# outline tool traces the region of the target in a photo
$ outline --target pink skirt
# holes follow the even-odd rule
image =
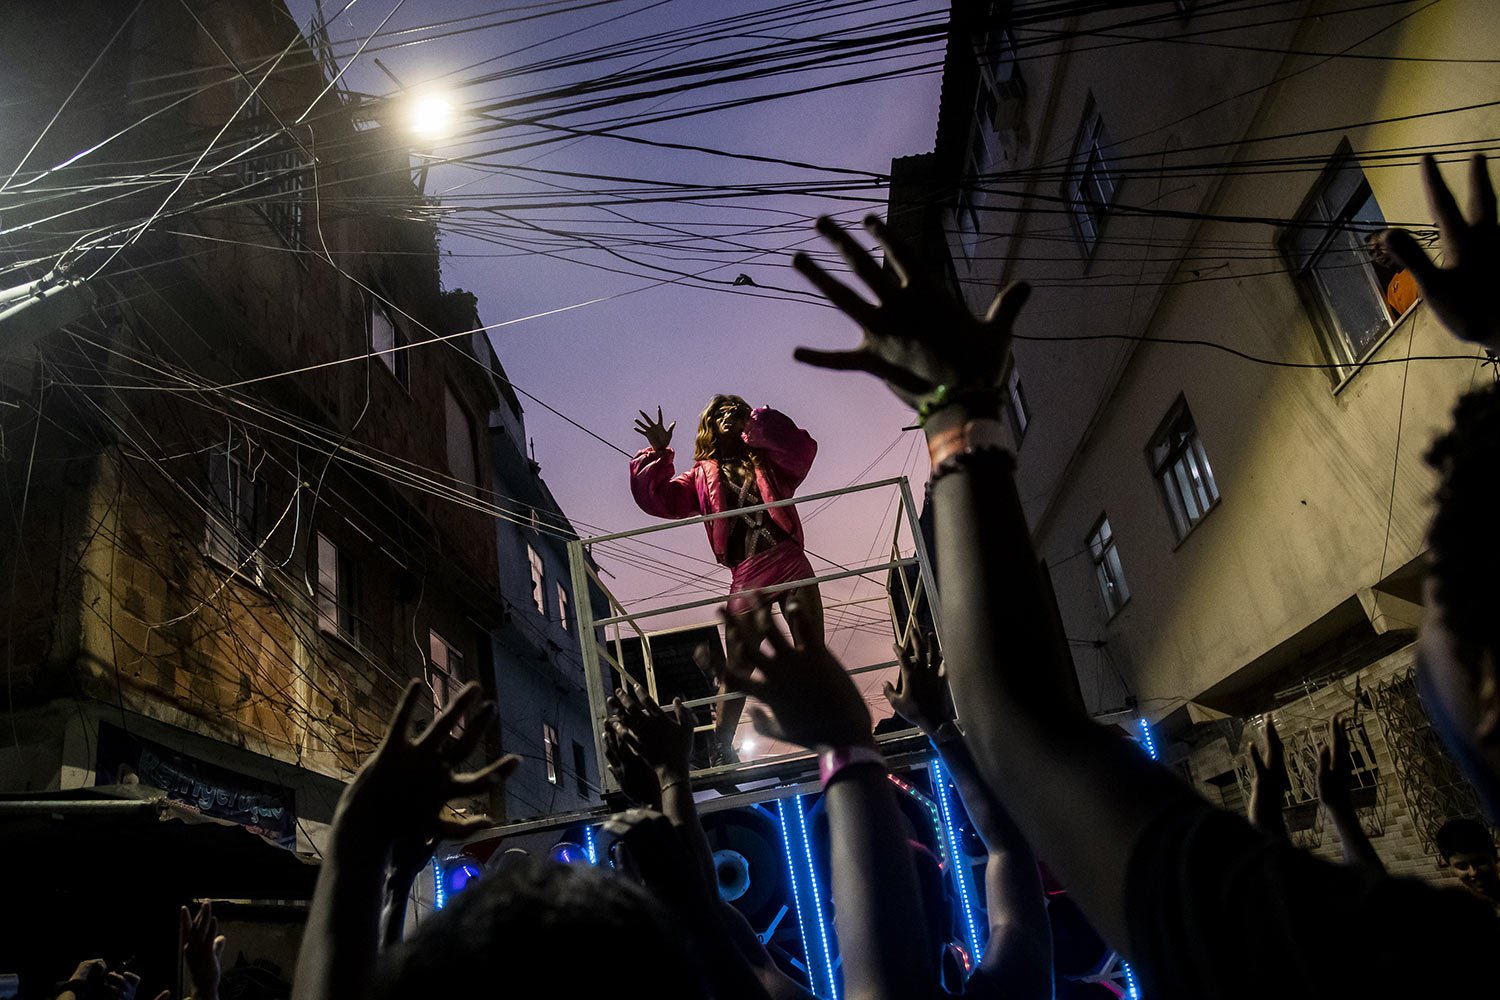
[[[731,590],[727,606],[729,613],[737,615],[745,613],[750,609],[752,592],[762,588],[812,578],[815,574],[801,544],[791,539],[786,539],[766,550],[744,560],[732,569]],[[780,598],[786,591],[771,596],[773,600]]]

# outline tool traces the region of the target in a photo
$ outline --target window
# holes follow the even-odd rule
[[[958,230],[960,248],[965,260],[972,260],[976,252],[980,226],[975,204],[975,191],[967,181],[960,192],[958,206],[954,212]]]
[[[1017,55],[1014,37],[1008,29],[994,28],[987,33],[982,51],[981,65],[988,84],[999,100],[1017,101],[1025,96],[1026,89]]]
[[[434,711],[439,712],[447,705],[462,683],[463,655],[434,630],[429,630],[430,645],[426,681],[433,694]]]
[[[560,743],[557,731],[550,723],[543,723],[544,750],[547,778],[549,782],[555,785],[561,785],[561,768]]]
[[[259,580],[258,541],[256,534],[258,487],[245,462],[227,450],[212,453],[209,466],[210,498],[205,537],[205,553],[220,563]]]
[[[321,532],[317,536],[317,579],[316,594],[319,629],[352,638],[355,634],[354,597],[354,568],[351,558]]]
[[[591,793],[586,779],[586,760],[584,748],[578,741],[573,741],[572,746],[575,786],[579,796],[587,798]]]
[[[1380,254],[1374,256],[1365,242],[1369,235],[1386,227],[1385,218],[1356,159],[1344,143],[1322,176],[1282,242],[1295,276],[1317,310],[1335,362],[1351,364],[1364,358],[1392,327],[1398,313],[1387,301],[1400,302],[1397,278],[1403,273]]]
[[[1161,486],[1177,538],[1182,540],[1218,501],[1220,496],[1208,459],[1191,414],[1184,400],[1179,397],[1147,448],[1153,475]]]
[[[1094,566],[1096,581],[1108,613],[1111,617],[1128,602],[1130,595],[1125,579],[1119,555],[1107,516],[1102,515],[1086,541]]]
[[[1029,413],[1018,372],[1013,362],[1005,378],[1005,384],[1007,396],[1007,408],[1010,414],[1017,442],[1023,437],[1029,424]]]
[[[409,389],[409,351],[405,349],[408,343],[401,329],[392,319],[385,306],[378,302],[373,302],[370,311],[370,338],[371,350],[404,388]]]
[[[544,572],[542,559],[533,547],[528,545],[527,550],[532,582],[532,598],[538,611],[545,615],[546,611],[544,585]]]
[[[567,592],[561,583],[556,584],[556,595],[559,619],[562,628],[566,631],[570,629],[568,613],[569,608]]]
[[[1070,172],[1064,184],[1064,194],[1085,252],[1091,254],[1098,240],[1104,217],[1114,197],[1115,181],[1105,152],[1110,145],[1101,116],[1090,102],[1090,109],[1080,128],[1074,148]]]
[[[453,477],[472,488],[478,485],[478,477],[475,452],[474,422],[449,386],[445,386],[445,417],[448,466]]]
[[[237,100],[245,102],[239,116],[245,127],[242,137],[245,149],[253,150],[233,161],[234,179],[237,197],[246,199],[273,230],[289,245],[300,245],[304,230],[303,193],[307,186],[308,163],[294,142],[283,132],[263,100],[263,88],[252,92],[243,81],[237,81]]]

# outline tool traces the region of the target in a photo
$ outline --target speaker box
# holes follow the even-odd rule
[[[737,809],[707,814],[702,819],[711,850],[715,856],[715,868],[721,897],[739,910],[758,933],[762,933],[775,919],[783,906],[792,907],[790,880],[777,822],[758,809]]]

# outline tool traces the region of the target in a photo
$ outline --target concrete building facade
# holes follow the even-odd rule
[[[146,2],[133,10],[110,4],[23,4],[4,40],[4,160],[20,165],[4,205],[3,287],[62,274],[84,278],[66,310],[32,311],[30,325],[9,324],[0,366],[5,518],[0,532],[8,722],[0,795],[140,784],[302,851],[314,853],[341,789],[381,737],[398,695],[413,678],[425,683],[424,718],[471,680],[503,706],[475,759],[519,752],[524,765],[506,795],[465,804],[498,820],[569,810],[597,801],[597,777],[564,544],[574,531],[528,457],[521,405],[483,331],[475,295],[441,287],[437,227],[411,171],[400,110],[338,91],[315,39],[309,43],[283,4]],[[63,44],[70,73],[41,73],[22,54]],[[112,135],[106,154],[69,159]]]
[[[1365,245],[1366,235],[1393,224],[1432,234],[1416,158],[1435,149],[1460,189],[1466,186],[1468,150],[1494,132],[1500,113],[1464,96],[1488,93],[1482,59],[1500,31],[1484,2],[1461,2],[1419,12],[1310,3],[1254,8],[1169,3],[1028,26],[1024,5],[956,4],[935,147],[916,192],[936,186],[953,274],[976,312],[1010,280],[1033,283],[1005,380],[1021,497],[1054,586],[1086,702],[1099,718],[1157,723],[1174,764],[1207,795],[1242,808],[1248,741],[1264,713],[1274,711],[1295,746],[1312,753],[1335,712],[1358,728],[1367,821],[1392,868],[1437,877],[1430,834],[1444,818],[1476,810],[1436,745],[1409,684],[1433,478],[1421,457],[1463,392],[1496,375],[1480,353],[1452,338]],[[1306,756],[1295,761],[1287,816],[1305,844],[1322,843]]]

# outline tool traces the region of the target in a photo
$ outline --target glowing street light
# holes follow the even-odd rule
[[[452,114],[451,104],[441,97],[430,95],[418,99],[414,102],[410,115],[410,128],[419,135],[434,137],[446,131]]]

